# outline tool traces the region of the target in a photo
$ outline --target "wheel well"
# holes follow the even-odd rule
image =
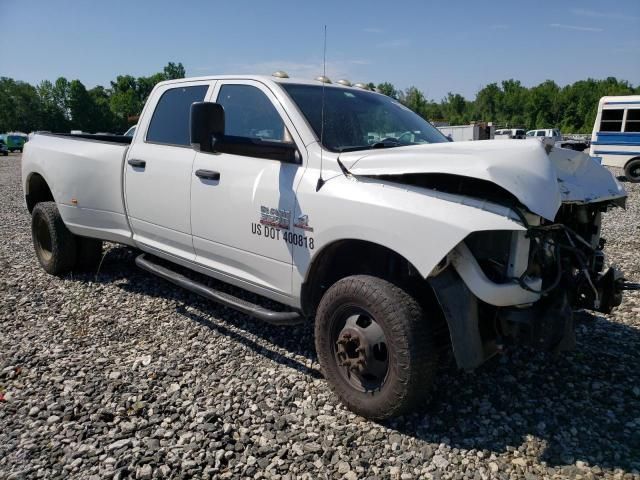
[[[341,279],[351,275],[364,274],[376,276],[387,280],[401,287],[416,298],[424,307],[432,311],[434,306],[441,311],[431,287],[414,266],[404,257],[391,249],[372,242],[352,239],[337,241],[325,247],[314,259],[309,269],[306,280],[302,287],[302,309],[305,316],[313,317],[324,293],[330,286]]]
[[[26,203],[30,214],[37,203],[48,201],[54,201],[54,198],[48,185],[44,179],[40,174],[34,173],[28,179],[26,187]]]

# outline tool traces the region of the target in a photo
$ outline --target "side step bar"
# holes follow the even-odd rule
[[[142,269],[147,271],[174,284],[222,305],[236,310],[273,325],[282,326],[298,324],[302,322],[302,318],[300,314],[292,311],[284,312],[273,311],[234,296],[224,292],[218,291],[199,282],[190,279],[182,275],[156,263],[145,256],[145,254],[140,254],[135,260],[136,265]]]

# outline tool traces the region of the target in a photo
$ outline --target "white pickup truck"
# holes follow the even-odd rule
[[[618,270],[606,268],[600,235],[601,214],[616,206],[624,206],[626,193],[613,176],[585,154],[529,142],[497,141],[451,143],[430,124],[388,96],[352,87],[269,76],[220,76],[162,82],[155,87],[143,111],[133,138],[120,136],[38,134],[25,146],[23,181],[37,258],[48,273],[59,275],[74,269],[97,268],[104,240],[132,246],[143,252],[135,261],[140,267],[208,298],[277,325],[315,320],[315,343],[321,368],[333,390],[351,410],[371,418],[389,418],[419,406],[433,379],[441,348],[451,346],[458,367],[471,371],[507,345],[522,344],[557,351],[573,346],[573,311],[580,308],[608,312],[622,301],[621,290],[638,286],[624,283]],[[208,287],[202,273],[277,302],[281,308],[268,308]]]

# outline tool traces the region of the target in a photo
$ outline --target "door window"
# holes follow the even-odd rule
[[[203,101],[209,85],[198,85],[168,89],[163,93],[153,114],[146,137],[147,142],[190,147],[190,135],[189,128],[191,103]]]
[[[289,143],[293,143],[292,139],[280,116],[271,101],[259,88],[249,85],[240,85],[229,84],[221,86],[217,102],[224,107],[225,117],[225,135]]]
[[[542,131],[537,131],[536,136],[540,137],[544,137],[545,135],[545,131],[544,131],[540,130]]]

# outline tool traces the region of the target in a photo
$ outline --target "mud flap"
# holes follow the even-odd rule
[[[448,268],[436,277],[432,277],[428,280],[433,289],[447,321],[455,360],[460,369],[471,370],[478,367],[498,351],[494,342],[485,344],[482,339],[479,326],[478,303],[476,298],[454,270]]]

